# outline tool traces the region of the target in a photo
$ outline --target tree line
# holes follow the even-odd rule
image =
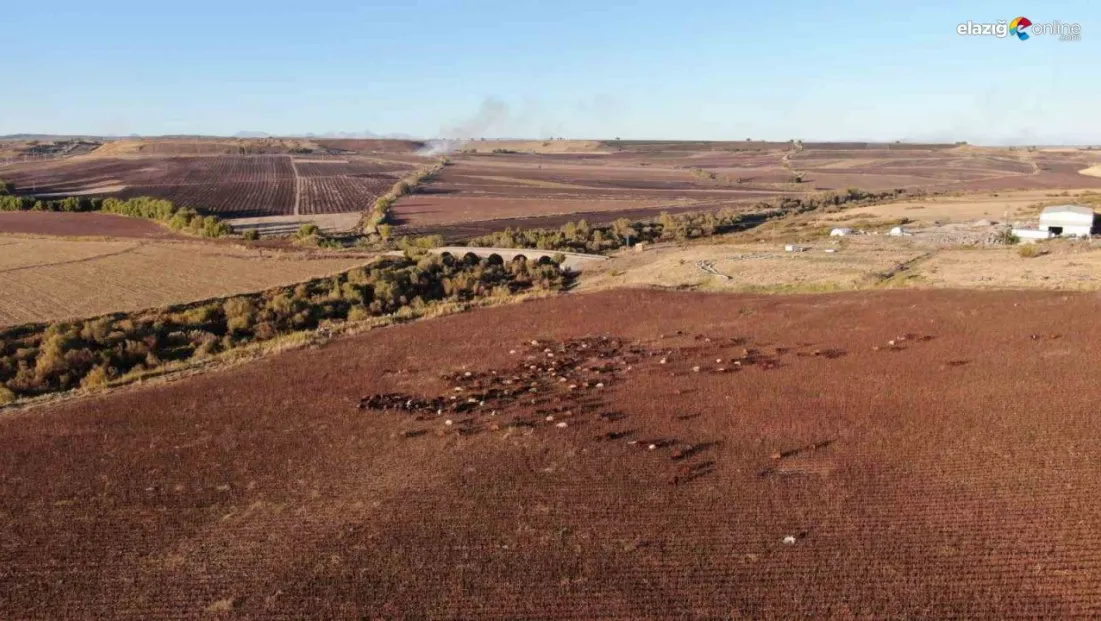
[[[661,213],[659,218],[633,221],[624,217],[606,225],[593,225],[584,220],[569,222],[557,229],[508,229],[468,240],[467,245],[477,247],[527,248],[600,254],[609,252],[641,242],[678,241],[709,237],[748,229],[775,218],[822,209],[835,209],[852,204],[866,204],[895,199],[907,192],[904,188],[870,193],[853,187],[842,193],[830,192],[808,197],[786,197],[757,203],[751,211],[726,208],[718,211],[677,214]]]
[[[390,238],[393,223],[392,210],[393,204],[402,197],[415,192],[417,187],[429,180],[451,162],[445,156],[435,165],[417,170],[396,182],[388,192],[377,198],[371,209],[363,217],[358,228],[366,235],[386,240]]]
[[[404,257],[388,258],[339,274],[256,293],[132,313],[118,313],[90,319],[26,325],[0,330],[0,405],[17,399],[77,388],[91,388],[134,379],[171,363],[206,357],[293,333],[315,330],[325,322],[356,321],[382,316],[412,317],[446,303],[465,303],[484,298],[506,297],[525,292],[561,290],[571,276],[552,261],[530,262],[520,258],[506,263],[498,254],[482,259],[470,253],[462,257],[411,253]]]
[[[175,230],[207,237],[221,237],[232,233],[230,226],[216,216],[201,214],[191,208],[177,206],[169,200],[147,197],[137,197],[125,200],[117,198],[68,197],[60,199],[44,200],[33,196],[16,194],[14,185],[0,181],[0,211],[84,212],[100,212],[154,220],[162,223]]]

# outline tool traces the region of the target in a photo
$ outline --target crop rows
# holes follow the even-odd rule
[[[244,217],[270,215],[283,215],[293,213],[295,184],[292,178],[277,181],[241,182],[202,184],[133,186],[120,193],[122,197],[149,196],[170,200],[179,205],[207,211],[225,217]]]
[[[370,177],[357,177],[339,176],[302,179],[302,192],[300,210],[302,214],[344,213],[370,210],[376,198],[385,193],[399,178],[389,175],[375,175]]]
[[[336,160],[328,162],[322,162],[310,159],[312,161],[299,161],[294,164],[300,177],[363,176],[371,176],[379,174],[393,174],[399,176],[410,170],[410,166],[368,161],[358,161]]]

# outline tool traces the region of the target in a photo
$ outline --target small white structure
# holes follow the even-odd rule
[[[1049,239],[1055,235],[1049,231],[1030,229],[1013,228],[1012,230],[1012,234],[1025,243],[1034,243],[1035,241]]]
[[[899,237],[912,235],[907,230],[900,226],[894,226],[888,233],[889,236],[894,236]]]
[[[853,229],[849,228],[835,228],[830,231],[830,237],[838,237],[851,235],[853,233]]]
[[[1043,231],[1048,231],[1056,236],[1066,236],[1089,237],[1094,230],[1096,217],[1094,211],[1089,207],[1074,205],[1059,205],[1045,208],[1040,216],[1039,229]]]
[[[785,246],[785,252],[803,252],[807,250],[807,248],[802,246],[789,244]]]

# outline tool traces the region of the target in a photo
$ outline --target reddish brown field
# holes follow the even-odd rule
[[[154,221],[100,213],[7,212],[0,212],[0,233],[60,236],[93,236],[143,238],[181,238],[185,237]]]
[[[17,619],[98,618],[199,618],[211,612],[254,619],[411,617],[486,618],[1095,618],[1101,615],[1101,477],[1101,429],[1095,424],[1099,298],[1093,295],[907,291],[791,297],[749,297],[630,290],[543,300],[399,326],[187,380],[0,416],[0,617]]]

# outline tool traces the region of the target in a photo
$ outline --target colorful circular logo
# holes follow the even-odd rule
[[[1026,17],[1020,17],[1013,19],[1010,23],[1010,34],[1016,36],[1023,41],[1029,39],[1029,34],[1024,30],[1032,26],[1032,22]]]

